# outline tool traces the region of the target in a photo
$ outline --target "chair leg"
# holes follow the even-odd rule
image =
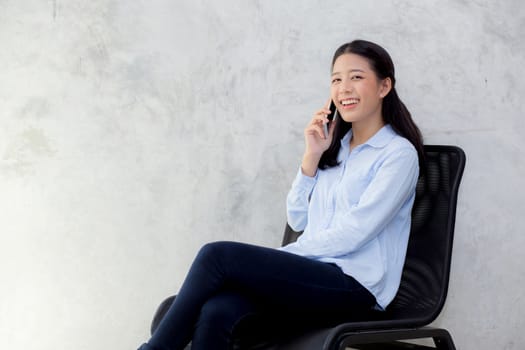
[[[358,349],[368,349],[372,350],[381,349],[428,349],[451,350],[456,350],[450,333],[444,329],[440,329],[428,327],[417,329],[410,329],[382,331],[375,331],[353,332],[347,333],[335,338],[339,340],[325,346],[325,349],[334,349],[343,350],[349,347],[354,347]],[[403,340],[426,339],[432,338],[436,347],[423,346],[401,342]]]
[[[438,331],[439,335],[433,337],[434,342],[436,346],[436,349],[443,350],[456,350],[454,343],[450,334],[447,330],[443,329],[442,329],[441,329],[435,331]]]
[[[422,345],[415,344],[395,341],[393,342],[381,343],[361,344],[357,345],[353,345],[349,348],[345,349],[347,350],[351,349],[360,350],[426,350],[437,349],[434,347],[430,347]]]

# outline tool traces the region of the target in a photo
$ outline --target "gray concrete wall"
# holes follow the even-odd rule
[[[302,129],[313,113],[328,97],[330,59],[337,46],[358,37],[375,41],[388,48],[397,65],[398,89],[422,130],[427,143],[455,144],[464,148],[469,158],[460,194],[449,300],[436,324],[450,329],[460,349],[522,349],[525,342],[524,253],[525,237],[523,107],[522,97],[525,93],[523,31],[525,11],[521,0],[430,1],[238,1],[0,0],[0,342],[3,349],[31,350],[72,349],[133,349],[146,338],[151,315],[160,300],[177,290],[196,251],[203,243],[215,240],[235,240],[278,247],[285,219],[285,194],[299,164],[303,146]]]

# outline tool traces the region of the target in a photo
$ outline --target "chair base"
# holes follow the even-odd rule
[[[444,329],[429,327],[425,327],[417,329],[406,329],[356,332],[350,332],[337,335],[329,342],[334,345],[328,345],[323,348],[325,350],[334,349],[343,350],[349,347],[353,349],[366,350],[401,349],[416,349],[420,350],[425,349],[454,350],[456,349],[450,333]],[[403,342],[403,340],[415,340],[417,339],[433,339],[435,347]]]

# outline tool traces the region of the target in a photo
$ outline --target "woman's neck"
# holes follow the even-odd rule
[[[384,122],[381,118],[376,120],[364,122],[365,121],[357,122],[352,122],[352,137],[350,141],[350,150],[366,142],[374,135],[386,124]]]

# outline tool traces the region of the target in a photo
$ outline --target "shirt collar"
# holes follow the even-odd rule
[[[383,148],[397,135],[390,124],[386,124],[361,146],[366,145],[376,148]],[[352,129],[350,129],[346,135],[341,139],[342,146],[348,146],[352,135]]]

